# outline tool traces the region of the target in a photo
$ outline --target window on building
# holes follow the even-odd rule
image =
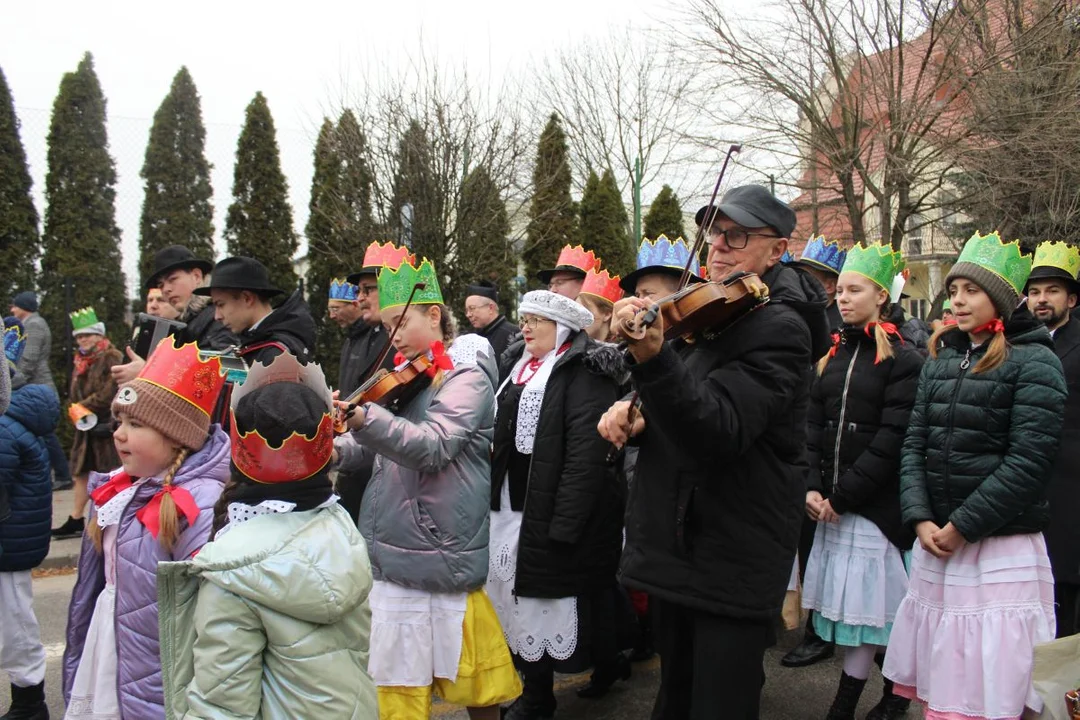
[[[929,300],[914,298],[910,298],[901,302],[911,316],[925,320],[929,312],[930,308]]]
[[[923,254],[923,241],[926,231],[926,220],[924,216],[920,214],[913,214],[907,217],[907,231],[906,236],[908,248],[907,255],[919,255]]]

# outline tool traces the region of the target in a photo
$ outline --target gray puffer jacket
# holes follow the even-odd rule
[[[382,407],[368,404],[364,426],[351,434],[357,445],[339,445],[339,472],[350,472],[369,452],[376,455],[373,474],[361,507],[360,528],[368,546],[374,578],[432,592],[474,591],[486,582],[488,563],[491,442],[494,434],[495,386],[498,372],[493,350],[486,339],[472,334],[457,338],[447,352],[454,364],[438,388],[429,387],[419,394],[396,416]]]

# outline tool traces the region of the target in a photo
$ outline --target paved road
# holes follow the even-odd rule
[[[779,657],[798,641],[799,633],[790,633],[783,636],[778,647],[769,651],[766,661],[768,680],[763,694],[762,720],[814,720],[825,716],[842,666],[837,658],[810,668],[792,671],[779,665]],[[600,700],[588,701],[577,698],[573,691],[587,681],[586,675],[558,677],[559,718],[590,720],[648,720],[659,677],[658,659],[654,660],[635,666],[631,681],[617,684],[608,696]],[[57,720],[63,717],[63,703],[60,691],[60,660],[63,648],[67,606],[76,575],[37,578],[34,582],[35,605],[48,655],[46,690],[52,715]],[[880,676],[874,676],[868,684],[859,715],[864,715],[877,700],[881,691]],[[468,714],[457,708],[437,704],[432,716],[449,720],[466,720]],[[0,708],[5,709],[10,701],[8,686],[4,677],[0,690]],[[913,709],[908,716],[913,719],[922,715]]]

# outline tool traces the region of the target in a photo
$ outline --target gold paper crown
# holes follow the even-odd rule
[[[1080,249],[1059,241],[1049,241],[1041,243],[1037,246],[1034,257],[1033,269],[1041,267],[1047,267],[1060,269],[1075,279],[1080,271]]]

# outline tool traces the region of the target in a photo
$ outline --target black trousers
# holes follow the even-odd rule
[[[1061,638],[1080,633],[1080,585],[1061,583],[1055,583],[1054,591],[1055,595],[1057,628],[1056,637]]]
[[[753,621],[723,617],[687,608],[652,596],[650,600],[654,613],[654,643],[661,657],[661,682],[651,720],[757,720],[764,678],[763,659],[766,648],[776,642],[771,620]]]

